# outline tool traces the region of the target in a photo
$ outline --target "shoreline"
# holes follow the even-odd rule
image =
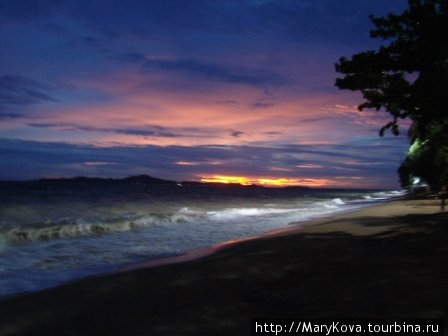
[[[448,318],[448,274],[444,270],[448,261],[448,212],[440,212],[438,200],[394,200],[348,213],[313,220],[307,225],[296,226],[237,243],[231,242],[208,256],[183,262],[136,269],[73,282],[55,288],[8,298],[0,302],[0,328],[4,335],[128,335],[230,335],[250,335],[250,317],[364,317],[427,317]]]
[[[332,209],[333,212],[318,215],[314,214],[307,218],[298,221],[286,223],[284,227],[275,228],[250,236],[220,241],[207,245],[201,246],[170,256],[158,256],[152,257],[138,261],[131,261],[118,267],[112,268],[91,274],[86,274],[80,277],[76,277],[62,281],[52,285],[26,291],[20,291],[0,296],[0,301],[4,300],[8,298],[15,297],[45,290],[88,279],[106,276],[113,274],[125,272],[148,267],[154,267],[164,265],[190,261],[205,257],[215,253],[225,247],[242,242],[288,232],[292,230],[294,232],[304,226],[311,225],[314,223],[347,213],[353,213],[366,208],[373,207],[389,202],[395,199],[400,199],[395,197],[378,202],[373,201],[356,207],[350,207],[346,209]]]
[[[350,215],[367,208],[379,206],[402,198],[385,201],[381,203],[377,203],[357,208],[342,210],[320,216],[289,223],[284,227],[273,229],[258,235],[250,236],[237,239],[232,239],[188,250],[179,255],[157,258],[131,264],[112,272],[97,275],[97,277],[106,276],[109,274],[121,273],[136,270],[147,268],[192,261],[212,255],[227,247],[247,241],[266,238],[276,236],[278,235],[300,233],[300,230],[308,226],[318,225],[319,223],[324,222],[336,216],[341,216],[348,213]]]
[[[352,209],[341,210],[321,216],[289,223],[287,226],[270,230],[259,235],[251,236],[219,242],[209,245],[188,250],[179,255],[152,259],[146,261],[134,263],[109,273],[100,274],[96,277],[106,276],[110,274],[122,273],[141,269],[192,261],[212,255],[227,247],[248,241],[278,236],[288,234],[299,234],[306,228],[325,223],[335,217],[340,217],[346,215],[351,216],[355,216],[358,212],[362,212],[370,208],[375,208],[391,202],[400,201],[406,199],[406,197],[398,197],[400,198],[389,199],[383,202]]]

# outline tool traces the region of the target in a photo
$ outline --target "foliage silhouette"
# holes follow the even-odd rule
[[[437,189],[448,182],[448,114],[446,100],[448,89],[448,0],[408,0],[408,7],[401,15],[389,14],[385,17],[369,17],[376,28],[370,31],[371,38],[381,38],[385,43],[376,50],[371,50],[353,55],[350,59],[342,57],[336,65],[336,71],[344,75],[335,81],[338,88],[361,92],[365,101],[358,106],[359,110],[368,109],[384,110],[390,113],[392,119],[378,131],[382,137],[387,129],[395,135],[399,135],[399,120],[407,118],[412,121],[409,133],[412,145],[405,160],[399,170],[402,185],[408,185],[410,175],[417,175],[424,178],[432,188]]]

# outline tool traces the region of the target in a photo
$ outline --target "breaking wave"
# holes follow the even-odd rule
[[[84,236],[95,236],[143,229],[153,227],[178,225],[188,222],[195,222],[201,224],[226,224],[244,221],[257,220],[271,220],[298,221],[339,211],[339,210],[362,206],[361,202],[370,202],[400,196],[398,192],[387,193],[379,192],[352,200],[336,198],[324,200],[307,200],[301,199],[295,204],[289,204],[287,208],[277,204],[267,204],[262,207],[230,207],[212,211],[196,210],[185,207],[171,213],[161,214],[154,213],[139,215],[128,215],[109,218],[99,217],[64,218],[52,221],[47,221],[30,225],[23,225],[13,226],[3,222],[0,229],[0,246],[12,245],[35,241],[41,241],[59,239],[66,239]]]
[[[1,232],[0,233],[0,243],[6,245],[22,243],[32,241],[73,238],[79,236],[98,235],[135,230],[141,228],[170,225],[192,220],[191,216],[188,216],[177,213],[172,215],[158,214],[153,214],[138,216],[126,216],[119,218],[108,219],[80,218],[71,222],[66,219],[54,222],[49,222],[31,227],[17,227]]]
[[[4,202],[0,202],[0,297],[15,293],[51,287],[62,282],[115,270],[136,262],[181,254],[189,250],[224,241],[259,235],[272,230],[286,227],[292,223],[378,203],[388,198],[402,196],[401,192],[318,190],[313,191],[281,189],[277,190],[252,188],[248,189],[239,189],[177,188],[149,191],[147,196],[138,198],[133,194],[122,193],[118,198],[113,195],[83,199],[77,194],[72,196],[68,188],[64,197],[53,191],[48,191],[50,198],[42,199],[41,192],[18,193],[15,200],[4,194]]]
[[[318,214],[336,211],[346,204],[341,198],[316,202],[305,204],[300,202],[293,208],[260,207],[234,208],[226,208],[214,211],[207,211],[195,210],[184,207],[173,213],[161,214],[129,215],[111,218],[79,218],[75,219],[65,218],[53,221],[47,221],[30,226],[18,226],[0,231],[0,245],[11,245],[35,241],[41,241],[59,239],[66,239],[84,236],[94,236],[142,229],[152,227],[177,225],[188,222],[209,223],[218,223],[223,224],[240,221],[255,220],[283,217],[292,221],[305,219]]]

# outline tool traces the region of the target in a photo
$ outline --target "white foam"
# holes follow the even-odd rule
[[[378,201],[378,198],[402,196],[399,192],[378,193],[372,192],[365,198],[366,193],[344,193],[331,192],[312,195],[300,195],[296,197],[260,198],[238,203],[233,199],[223,201],[212,199],[187,201],[177,200],[166,205],[162,202],[148,205],[129,201],[129,205],[120,204],[99,209],[94,203],[80,210],[76,204],[67,211],[63,208],[55,213],[42,211],[50,220],[37,216],[25,217],[21,222],[12,215],[3,217],[0,230],[0,245],[4,245],[0,258],[0,296],[24,290],[37,289],[80,277],[113,270],[125,264],[182,253],[188,250],[224,241],[263,234],[268,231],[284,227],[291,223],[327,215],[343,210],[358,208]],[[36,218],[41,218],[37,226],[32,223]],[[81,212],[86,216],[78,218],[74,217]],[[160,213],[153,213],[160,210],[155,207],[161,205]]]
[[[42,224],[44,227],[18,227],[0,232],[0,244],[7,245],[35,241],[59,239],[65,239],[83,236],[96,235],[129,231],[140,228],[146,228],[156,226],[163,226],[181,223],[193,220],[192,217],[181,213],[177,213],[170,215],[151,214],[139,216],[126,216],[116,219],[103,219],[79,218],[72,223],[60,224],[48,221]]]
[[[269,215],[280,214],[284,214],[294,212],[298,210],[295,209],[271,208],[229,208],[224,210],[216,211],[210,211],[206,213],[207,217],[212,220],[229,220],[247,217],[259,217]]]
[[[338,205],[343,205],[346,203],[340,198],[336,198],[331,201]]]

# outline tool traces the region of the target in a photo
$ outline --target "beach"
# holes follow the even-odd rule
[[[385,317],[400,318],[423,317],[448,318],[448,271],[448,231],[447,227],[448,213],[440,212],[439,201],[431,199],[392,201],[350,212],[292,225],[285,229],[273,231],[261,237],[212,246],[188,257],[140,264],[127,271],[90,278],[43,291],[16,296],[0,301],[0,330],[2,335],[249,335],[251,317],[335,317],[362,318]]]

